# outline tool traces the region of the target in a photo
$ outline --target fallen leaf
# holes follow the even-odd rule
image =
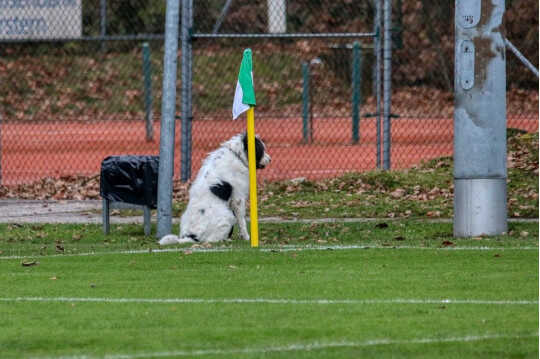
[[[400,198],[404,196],[406,192],[404,189],[400,188],[399,188],[390,193],[390,195],[394,198]]]
[[[23,261],[21,264],[22,266],[27,267],[32,266],[39,265],[39,262],[35,261],[31,261],[27,262]]]
[[[56,276],[54,276],[48,279],[52,280],[57,280],[57,277]]]

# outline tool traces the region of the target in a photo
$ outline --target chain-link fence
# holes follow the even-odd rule
[[[346,172],[375,169],[380,162],[380,124],[381,100],[377,102],[376,36],[340,37],[197,37],[196,34],[292,34],[355,33],[383,35],[376,29],[377,1],[283,0],[195,0],[193,11],[192,141],[191,174],[196,173],[204,156],[221,142],[245,128],[243,120],[231,121],[232,100],[243,49],[249,46],[253,51],[255,88],[257,97],[256,130],[264,138],[274,161],[259,177],[266,180],[302,177],[317,178],[335,176]],[[0,0],[0,132],[1,179],[3,184],[28,183],[47,177],[76,176],[96,176],[104,157],[115,154],[159,154],[159,146],[165,1],[118,0]],[[392,168],[407,168],[423,160],[452,154],[453,117],[454,1],[394,0],[392,15]],[[507,58],[508,92],[508,126],[533,131],[538,131],[538,80],[508,51]],[[507,38],[538,67],[538,3],[524,0],[507,0],[505,23]],[[175,176],[180,176],[181,106],[179,89],[177,103]],[[182,86],[179,75],[176,88]]]

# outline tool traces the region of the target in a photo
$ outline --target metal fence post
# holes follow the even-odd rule
[[[384,63],[383,86],[383,103],[384,110],[383,117],[384,124],[383,131],[383,143],[384,147],[383,154],[383,169],[388,171],[391,167],[391,120],[390,116],[391,112],[391,74],[392,38],[391,40],[392,32],[392,23],[391,18],[392,4],[392,0],[384,0],[384,40],[383,59]]]
[[[222,9],[220,14],[213,28],[212,32],[213,34],[217,34],[222,24],[222,23],[226,16],[230,7],[232,0],[226,0],[226,2]]]
[[[507,190],[506,143],[506,72],[505,43],[501,33],[505,4],[504,0],[483,1],[479,0],[456,0],[455,15],[455,74],[454,78],[455,98],[454,123],[454,236],[498,235],[507,231],[507,209],[506,194]]]
[[[192,36],[191,38],[193,16],[192,15],[192,0],[182,0],[182,18],[181,43],[182,49],[181,53],[182,59],[182,99],[181,120],[182,124],[181,129],[181,181],[186,182],[191,178],[191,153],[192,145],[191,141],[192,117]]]
[[[311,143],[311,130],[310,132],[311,124],[311,112],[310,83],[310,66],[309,62],[303,62],[302,65],[303,87],[302,100],[302,107],[303,131],[302,131],[304,143]]]
[[[165,235],[171,233],[172,219],[172,184],[174,164],[174,150],[176,95],[177,61],[178,39],[179,7],[179,0],[167,0],[165,40],[162,111],[160,141],[160,157],[159,166],[158,189],[157,218],[157,237],[160,238]]]
[[[107,17],[107,0],[100,0],[100,35],[103,39],[106,35]],[[106,50],[105,40],[101,40],[101,50],[102,52]]]
[[[507,38],[504,39],[506,47],[526,66],[538,79],[539,77],[539,72],[537,68],[522,54],[521,53]]]
[[[360,45],[356,40],[353,45],[353,50],[352,55],[353,59],[352,64],[352,143],[356,145],[359,141],[359,123],[360,117],[359,110],[359,106],[361,102],[361,85],[362,55]]]
[[[3,182],[3,177],[2,159],[3,149],[2,136],[3,118],[1,114],[0,115],[0,186]]]
[[[152,85],[150,49],[148,42],[142,44],[143,64],[144,88],[145,123],[146,123],[146,141],[152,141],[154,132],[153,129],[153,108]]]
[[[374,33],[375,33],[374,40],[375,62],[375,79],[374,83],[375,87],[376,107],[376,112],[375,116],[376,124],[376,166],[379,170],[382,166],[381,159],[381,64],[382,60],[381,47],[382,38],[381,23],[381,4],[382,0],[375,0],[375,6]]]

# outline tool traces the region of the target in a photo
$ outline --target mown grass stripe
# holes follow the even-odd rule
[[[0,297],[0,302],[73,302],[104,303],[171,303],[204,304],[216,303],[229,304],[293,304],[322,305],[343,304],[351,305],[374,304],[469,304],[492,305],[537,305],[539,300],[493,300],[471,299],[407,299],[403,298],[385,299],[298,299],[276,298],[112,298],[82,297]]]
[[[285,246],[254,249],[248,248],[192,248],[188,247],[180,248],[131,250],[100,252],[90,252],[63,254],[41,255],[22,255],[0,256],[0,260],[38,258],[61,257],[93,256],[98,255],[134,254],[155,253],[182,252],[188,250],[195,252],[205,252],[214,253],[240,251],[252,251],[256,250],[261,252],[284,251],[315,250],[345,250],[368,249],[389,249],[393,250],[402,249],[415,250],[470,251],[494,251],[517,250],[522,250],[527,251],[532,250],[539,251],[538,247],[525,246],[521,247],[463,247],[459,246],[437,247],[403,246],[388,246],[366,245],[347,245],[343,246],[335,245],[329,246]]]
[[[311,351],[332,348],[355,348],[384,345],[434,344],[443,343],[456,343],[506,339],[525,339],[538,337],[538,332],[520,335],[492,334],[463,336],[459,337],[436,338],[392,339],[386,338],[361,341],[355,342],[353,341],[301,343],[270,347],[265,347],[221,349],[180,350],[156,352],[150,352],[126,354],[109,354],[102,356],[95,356],[83,354],[54,357],[35,357],[32,359],[122,359],[134,359],[150,357],[154,358],[159,357],[166,357],[185,356],[190,357],[212,355],[251,354],[261,354],[275,352]]]

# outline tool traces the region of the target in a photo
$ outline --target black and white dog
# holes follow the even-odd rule
[[[236,135],[224,143],[216,150],[210,153],[204,161],[198,174],[189,191],[189,201],[186,209],[181,218],[179,237],[171,234],[165,236],[160,239],[159,244],[164,245],[180,243],[207,242],[214,242],[228,239],[232,234],[234,225],[238,223],[240,234],[245,241],[250,239],[247,229],[245,215],[246,207],[249,191],[248,147],[246,133]],[[270,163],[271,159],[262,140],[257,136],[255,140],[256,154],[256,167],[260,169],[265,167]]]

